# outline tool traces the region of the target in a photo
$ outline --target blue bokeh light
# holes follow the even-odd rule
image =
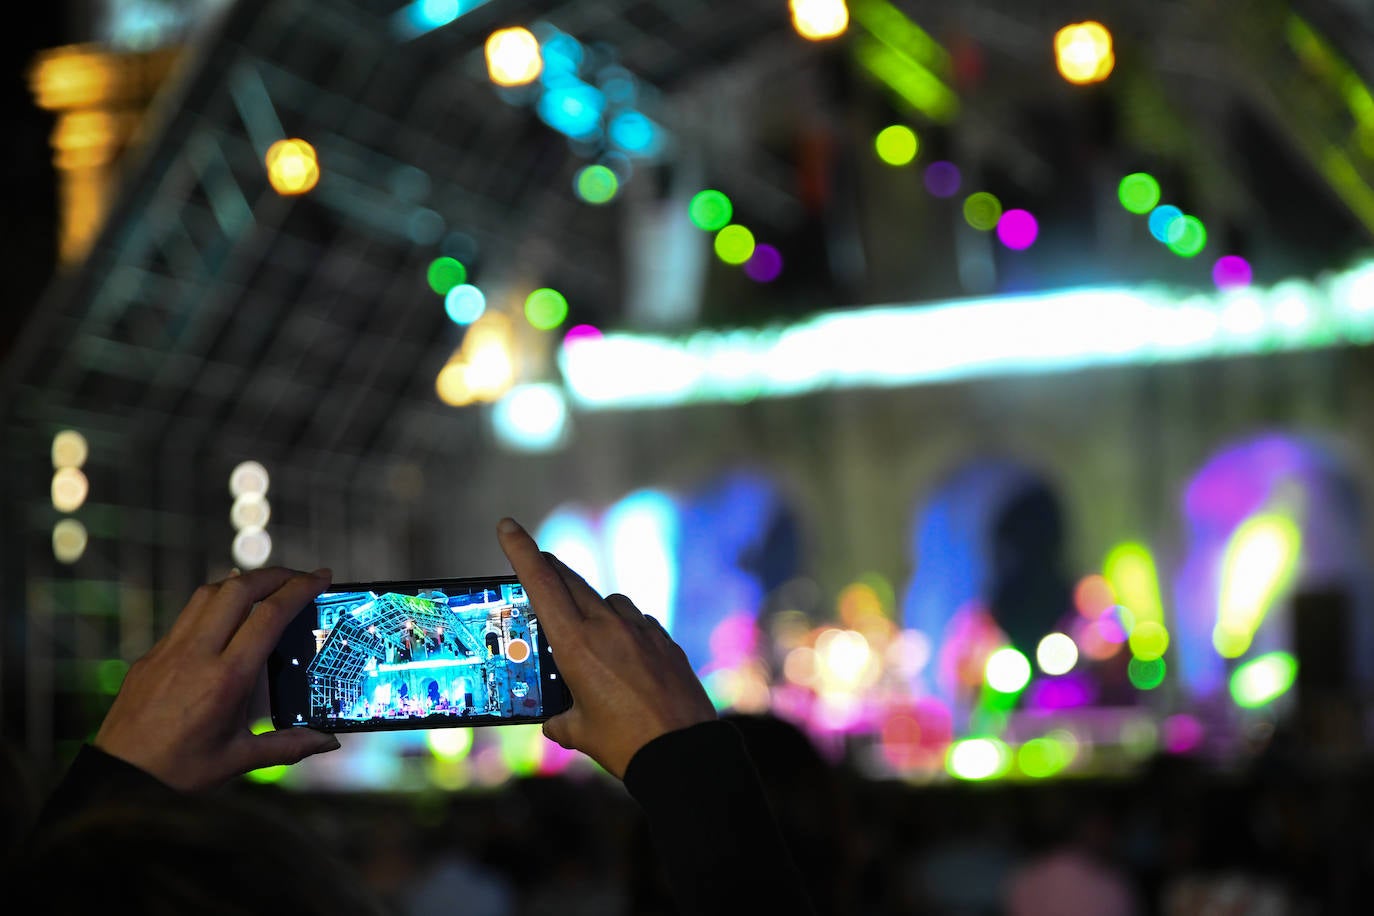
[[[1165,204],[1157,207],[1151,212],[1148,218],[1149,229],[1153,237],[1163,243],[1168,243],[1168,231],[1173,222],[1183,216],[1182,211],[1176,206]]]
[[[654,155],[660,151],[662,145],[661,132],[655,123],[639,111],[627,110],[616,115],[609,124],[609,135],[612,143],[629,153],[637,155]]]
[[[598,132],[605,105],[604,97],[598,89],[584,83],[577,82],[568,86],[545,91],[538,104],[537,109],[540,118],[552,128],[571,137],[582,138]]]
[[[484,295],[480,289],[470,284],[461,284],[452,288],[445,296],[445,310],[451,320],[462,326],[470,325],[484,313],[486,304]]]

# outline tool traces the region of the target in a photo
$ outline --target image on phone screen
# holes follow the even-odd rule
[[[286,632],[268,664],[274,718],[278,727],[301,725],[328,731],[372,730],[541,721],[567,707],[567,697],[522,584],[512,579],[471,579],[333,586],[307,607]]]

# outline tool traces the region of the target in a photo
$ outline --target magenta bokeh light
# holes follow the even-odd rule
[[[942,198],[950,198],[959,192],[961,184],[961,175],[957,166],[947,161],[937,161],[931,163],[926,169],[924,175],[924,182],[927,189],[932,195]]]
[[[1032,683],[1026,695],[1026,704],[1030,709],[1051,710],[1059,710],[1084,707],[1093,704],[1097,697],[1097,690],[1091,679],[1079,672],[1072,672],[1062,676],[1039,679]]]
[[[1012,250],[1023,250],[1030,247],[1035,241],[1038,235],[1038,223],[1032,214],[1021,208],[1004,211],[997,225],[997,234],[1002,243]]]
[[[570,328],[566,333],[564,337],[564,345],[581,340],[592,340],[601,338],[603,336],[601,331],[593,326],[588,324],[579,324]]]
[[[1163,724],[1162,733],[1163,743],[1167,752],[1175,754],[1183,754],[1194,750],[1201,745],[1205,736],[1203,726],[1199,720],[1193,716],[1185,714],[1176,714],[1166,719]]]
[[[1251,284],[1253,277],[1252,267],[1245,258],[1235,255],[1227,255],[1218,259],[1213,268],[1213,280],[1218,289],[1227,289],[1244,288]]]
[[[758,244],[755,248],[753,254],[745,264],[744,271],[749,278],[757,282],[764,283],[771,282],[779,276],[782,270],[783,262],[780,252],[773,246],[766,244]]]

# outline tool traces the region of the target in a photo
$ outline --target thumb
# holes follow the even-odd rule
[[[581,750],[573,737],[578,731],[574,719],[576,708],[565,711],[545,721],[542,727],[543,735],[566,749],[573,750]]]
[[[338,749],[341,745],[335,735],[304,728],[287,728],[256,735],[246,742],[242,756],[242,769],[246,771],[271,766],[293,764],[309,756]]]

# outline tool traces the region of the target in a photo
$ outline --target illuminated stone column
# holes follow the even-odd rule
[[[180,49],[171,48],[139,53],[114,52],[97,45],[69,45],[42,51],[35,58],[29,70],[30,87],[39,106],[58,115],[51,137],[59,191],[59,257],[64,266],[80,261],[87,253],[107,213],[117,187],[119,165],[124,153],[132,146],[148,104],[174,68]]]

